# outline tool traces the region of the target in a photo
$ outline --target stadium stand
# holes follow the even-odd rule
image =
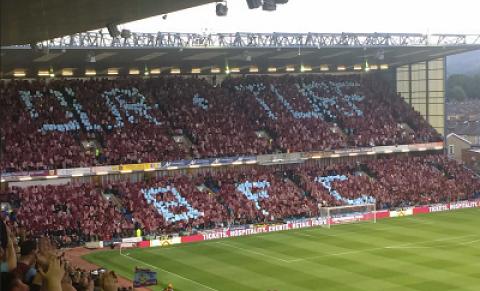
[[[204,80],[177,78],[154,80],[157,95],[159,102],[167,113],[170,122],[177,135],[187,134],[193,143],[192,149],[194,158],[235,156],[240,155],[257,155],[265,153],[269,150],[268,142],[264,139],[259,139],[254,132],[259,127],[250,122],[245,111],[235,105],[225,89],[213,87]]]
[[[99,188],[92,183],[82,184],[77,183],[65,185],[31,186],[27,188],[13,187],[2,192],[2,200],[21,207],[15,209],[17,220],[10,220],[6,216],[7,223],[21,223],[37,234],[55,230],[80,232],[84,235],[95,236],[108,233],[112,237],[139,227],[147,232],[156,231],[167,233],[180,230],[207,229],[220,225],[270,222],[290,218],[310,217],[317,214],[318,207],[367,203],[377,203],[377,209],[434,204],[439,202],[476,198],[480,190],[480,179],[470,171],[443,155],[404,157],[368,160],[354,164],[334,164],[323,167],[313,167],[297,169],[294,175],[300,178],[294,182],[275,171],[268,169],[255,169],[245,172],[214,172],[196,177],[185,175],[154,177],[147,181],[134,182],[124,181],[105,183]],[[116,195],[107,201],[109,192]]]
[[[81,167],[94,165],[136,163],[180,160],[190,156],[194,158],[258,155],[276,152],[319,151],[349,147],[407,144],[420,142],[441,141],[442,137],[416,112],[397,95],[389,92],[388,85],[373,75],[347,75],[343,76],[317,75],[279,76],[253,76],[226,79],[220,87],[214,87],[203,80],[192,78],[157,78],[146,81],[140,78],[83,81],[79,80],[44,82],[12,82],[2,85],[2,122],[13,126],[2,128],[3,151],[2,164],[3,171]],[[184,135],[192,143],[176,144],[173,139],[174,135]],[[88,149],[82,147],[82,142],[90,142],[98,146]],[[265,131],[265,137],[257,136],[256,131]]]
[[[141,79],[125,79],[113,81],[105,80],[100,81],[72,82],[68,84],[67,92],[71,97],[77,113],[80,117],[85,133],[80,136],[84,140],[99,140],[103,147],[96,159],[99,164],[143,163],[183,159],[185,158],[185,151],[177,146],[167,132],[168,123],[165,117],[154,102],[149,94],[139,92],[148,92],[145,82]]]
[[[47,84],[43,82],[31,82],[13,81],[6,84],[2,83],[0,105],[2,125],[10,125],[1,127],[1,139],[4,146],[1,158],[1,166],[3,171],[12,172],[26,170],[39,170],[59,168],[80,167],[92,165],[92,156],[82,152],[78,143],[75,138],[79,130],[79,125],[74,118],[63,95],[60,91],[61,84],[57,81]]]

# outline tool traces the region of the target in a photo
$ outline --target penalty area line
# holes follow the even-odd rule
[[[207,289],[215,291],[220,291],[203,284],[197,282],[185,277],[181,276],[177,274],[158,267],[144,262],[140,260],[133,258],[127,255],[123,255],[123,254],[121,255],[131,260],[136,261],[152,268],[154,268],[161,271],[177,277],[185,280],[203,287]]]

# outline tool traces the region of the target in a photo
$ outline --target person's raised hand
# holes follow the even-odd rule
[[[50,286],[51,285],[60,285],[60,284],[65,273],[65,269],[64,262],[54,256],[51,256],[49,260],[48,267],[48,271],[45,273],[42,267],[40,266],[38,270],[44,279],[48,280]]]
[[[18,227],[17,234],[20,238],[20,242],[22,242],[26,240],[26,232],[25,228],[21,227],[19,229]]]
[[[51,259],[57,257],[55,256],[56,252],[55,249],[48,239],[49,238],[43,237],[40,239],[39,246],[39,252],[37,252],[37,262],[41,268],[45,271],[47,271],[49,267],[49,263]]]
[[[100,277],[100,286],[103,291],[117,291],[117,277],[114,271],[108,271],[110,272],[103,273]]]

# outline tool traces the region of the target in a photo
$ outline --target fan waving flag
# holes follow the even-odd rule
[[[154,272],[148,269],[140,269],[136,267],[135,270],[135,277],[133,286],[136,287],[144,287],[148,286],[157,285],[157,276],[156,272]]]

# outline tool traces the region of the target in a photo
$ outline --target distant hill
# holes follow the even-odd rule
[[[480,50],[475,50],[477,51],[473,51],[452,56],[447,57],[447,75],[460,74],[464,74],[471,75],[480,74]]]

